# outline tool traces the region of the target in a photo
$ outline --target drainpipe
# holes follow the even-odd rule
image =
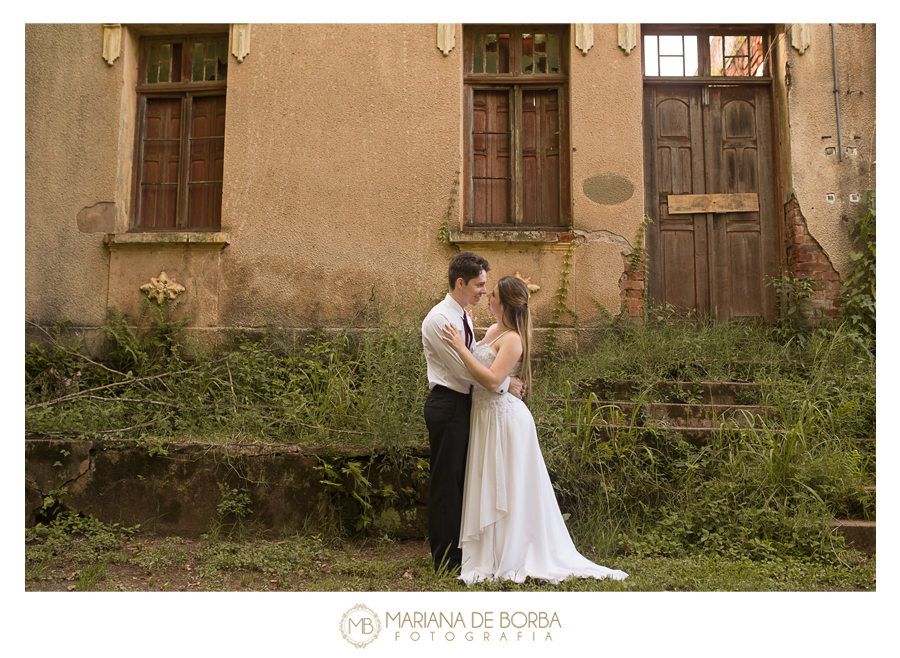
[[[843,160],[843,153],[841,135],[840,115],[839,94],[837,75],[836,55],[834,29],[834,23],[830,24],[831,29],[831,33],[833,53],[833,63],[834,89],[836,108],[839,154],[841,163]]]

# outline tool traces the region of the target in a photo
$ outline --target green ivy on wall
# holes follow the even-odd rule
[[[559,353],[557,330],[562,326],[562,318],[564,314],[569,314],[577,325],[578,317],[576,312],[568,306],[568,298],[570,283],[569,275],[572,267],[574,254],[577,243],[574,239],[565,253],[558,288],[555,294],[555,303],[552,310],[545,342],[545,352],[547,360],[551,362],[555,360]]]
[[[874,339],[876,331],[876,194],[874,189],[865,195],[867,210],[865,214],[855,220],[849,231],[854,244],[854,249],[850,254],[851,268],[842,286],[841,292],[842,296],[841,315],[846,322],[864,336]]]

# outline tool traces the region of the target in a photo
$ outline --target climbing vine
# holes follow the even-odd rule
[[[452,185],[448,204],[438,231],[438,239],[440,243],[449,246],[453,246],[458,252],[460,247],[450,242],[450,220],[452,219],[455,206],[457,202],[460,172],[458,168]]]
[[[643,220],[637,230],[635,238],[635,246],[630,256],[631,272],[636,272],[643,262],[646,276],[646,264],[644,256],[644,252],[645,238],[647,225],[652,223],[652,220],[648,214],[645,214]]]
[[[638,270],[642,267],[641,281],[646,282],[648,271],[647,261],[645,251],[645,242],[647,226],[653,222],[653,219],[646,213],[636,232],[635,239],[635,245],[630,256],[630,262],[631,274],[636,277]],[[641,304],[643,311],[645,321],[647,320],[648,306],[644,297],[646,290],[646,285],[643,285],[644,290],[641,296]]]
[[[851,269],[844,282],[841,292],[843,297],[841,311],[844,320],[862,335],[871,338],[875,336],[876,322],[876,199],[874,190],[866,194],[867,211],[864,215],[856,219],[850,229],[850,236],[854,243],[854,248],[850,254]]]
[[[545,341],[545,355],[548,362],[552,363],[559,356],[559,348],[557,331],[562,325],[562,317],[566,314],[570,315],[577,326],[578,316],[576,312],[568,306],[568,298],[570,283],[569,276],[573,263],[574,252],[577,244],[573,239],[564,255],[558,288],[555,294],[555,303],[552,310]]]

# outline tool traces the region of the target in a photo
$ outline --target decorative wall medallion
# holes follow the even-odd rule
[[[151,278],[150,282],[141,286],[141,291],[145,293],[149,298],[155,299],[160,305],[166,297],[167,299],[174,300],[176,296],[185,291],[185,287],[179,284],[173,279],[169,279],[165,272],[161,272],[158,278]]]
[[[231,24],[232,38],[232,53],[239,62],[243,62],[246,57],[249,53],[250,47],[250,24]]]
[[[575,45],[582,51],[583,55],[586,55],[593,45],[593,24],[575,24]]]
[[[437,24],[437,47],[446,57],[450,52],[455,46],[455,36],[456,24]]]
[[[601,174],[585,179],[582,186],[585,196],[596,203],[603,205],[616,205],[631,199],[634,193],[634,185],[632,181],[624,177],[613,174]]]
[[[618,23],[618,44],[625,52],[628,56],[631,50],[637,45],[639,37],[639,24],[633,23]]]
[[[517,271],[514,276],[525,282],[529,290],[530,294],[533,294],[540,290],[540,286],[531,283],[531,279],[522,277],[520,273]]]
[[[104,32],[103,37],[103,50],[102,55],[107,64],[112,66],[115,60],[119,57],[121,48],[121,24],[104,24],[103,27]]]

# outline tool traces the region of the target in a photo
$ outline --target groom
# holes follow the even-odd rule
[[[488,261],[472,252],[460,252],[451,260],[448,273],[450,293],[428,313],[422,325],[422,335],[430,392],[425,403],[424,414],[430,440],[430,478],[428,496],[428,527],[431,550],[436,572],[444,564],[450,573],[461,566],[462,554],[459,541],[466,460],[468,445],[472,386],[477,386],[458,354],[442,339],[444,325],[453,323],[466,340],[467,347],[472,350],[475,344],[471,321],[465,310],[467,305],[476,305],[482,296],[486,294],[487,273],[490,269]],[[497,390],[522,397],[524,384],[517,378],[507,378]]]

